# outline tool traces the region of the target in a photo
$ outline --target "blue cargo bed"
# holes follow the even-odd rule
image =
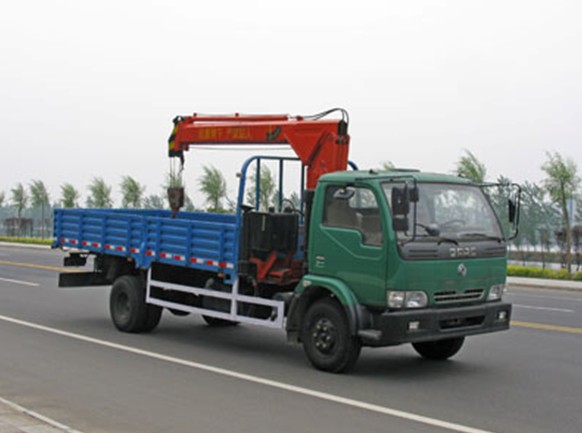
[[[180,212],[175,219],[170,211],[156,210],[79,209],[56,209],[54,213],[54,239],[53,248],[73,248],[90,252],[132,258],[138,268],[149,269],[153,262],[218,272],[224,272],[227,280],[233,281],[236,277],[236,267],[238,252],[238,228],[236,215],[188,212]]]

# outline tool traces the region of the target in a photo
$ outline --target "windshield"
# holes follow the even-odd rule
[[[418,195],[418,201],[411,201],[408,217],[408,230],[396,232],[399,238],[428,238],[451,239],[457,241],[465,240],[494,239],[501,240],[502,234],[497,219],[491,206],[480,188],[472,185],[467,185],[436,183],[417,183]],[[391,203],[391,196],[393,188],[402,188],[405,184],[389,182],[382,185],[384,193],[389,204]]]

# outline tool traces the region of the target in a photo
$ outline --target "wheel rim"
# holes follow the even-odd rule
[[[131,312],[131,306],[130,302],[129,297],[126,293],[120,293],[116,298],[114,304],[114,308],[116,315],[120,320],[125,321],[130,316]]]
[[[320,318],[315,324],[312,331],[313,344],[317,351],[325,355],[332,353],[337,341],[338,337],[337,329],[333,323],[328,318]]]

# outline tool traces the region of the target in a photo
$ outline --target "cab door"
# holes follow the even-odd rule
[[[310,244],[311,255],[309,255],[310,273],[338,278],[348,285],[361,303],[368,304],[385,305],[386,254],[385,242],[386,222],[374,191],[370,188],[338,185],[328,185],[323,193],[323,205],[315,207],[316,211],[313,217]]]

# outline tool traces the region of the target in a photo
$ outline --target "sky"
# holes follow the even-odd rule
[[[350,114],[351,158],[362,168],[377,167],[385,160],[399,166],[449,174],[467,149],[486,165],[489,181],[502,175],[518,182],[541,182],[546,151],[558,152],[580,165],[582,161],[582,2],[558,0],[508,0],[328,1],[324,0],[164,1],[0,0],[0,192],[9,193],[18,182],[28,185],[34,178],[44,181],[54,202],[59,199],[61,185],[69,181],[81,191],[84,204],[87,186],[94,177],[102,177],[117,193],[122,176],[132,176],[147,187],[146,193],[159,193],[169,166],[166,145],[174,116],[195,113],[283,113],[307,115],[333,107],[345,107]],[[193,150],[186,155],[185,181],[195,200],[202,165],[214,165],[225,172],[232,196],[237,185],[235,175],[246,156],[237,151]]]

